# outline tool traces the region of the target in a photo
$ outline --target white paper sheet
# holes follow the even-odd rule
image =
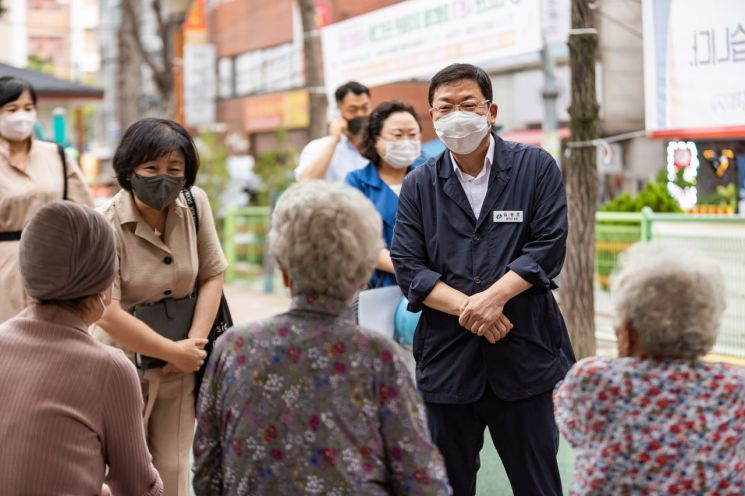
[[[396,286],[386,287],[366,290],[359,293],[359,304],[358,315],[359,325],[393,339],[394,335],[394,315],[398,304],[402,296],[400,289]]]

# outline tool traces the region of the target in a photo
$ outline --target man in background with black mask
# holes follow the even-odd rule
[[[357,148],[362,136],[370,111],[370,92],[367,87],[354,81],[350,81],[336,89],[335,96],[340,115],[331,122],[329,130],[329,135],[312,141],[305,146],[301,153],[295,173],[296,180],[322,179],[331,182],[343,182],[348,173],[366,166],[370,162],[360,154]]]

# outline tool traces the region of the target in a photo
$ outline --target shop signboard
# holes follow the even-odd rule
[[[644,61],[646,129],[655,137],[696,135],[696,130],[718,130],[723,135],[745,135],[745,45],[745,2],[741,0],[643,0]]]
[[[279,129],[302,129],[309,125],[308,105],[309,99],[307,90],[297,90],[293,91],[261,95],[244,98],[244,127],[249,132],[258,132]]]

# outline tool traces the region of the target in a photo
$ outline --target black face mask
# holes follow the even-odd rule
[[[369,118],[364,116],[362,117],[356,117],[352,119],[347,122],[347,129],[348,133],[352,136],[357,136],[367,127]]]
[[[145,177],[135,174],[131,182],[134,193],[142,202],[156,210],[162,210],[175,200],[185,185],[185,177],[175,177],[167,175],[160,175],[149,177]]]

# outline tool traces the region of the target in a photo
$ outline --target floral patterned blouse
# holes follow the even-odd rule
[[[208,366],[200,394],[197,431],[194,443],[194,488],[197,495],[300,494],[341,495],[414,494],[421,495],[450,494],[443,461],[428,432],[422,404],[406,366],[394,343],[357,327],[341,301],[307,296],[294,298],[290,312],[260,322],[231,329],[217,342]]]
[[[699,495],[745,495],[745,370],[723,364],[664,358],[630,358],[608,359],[593,357],[578,362],[554,391],[555,416],[560,430],[577,452],[571,494],[620,495],[666,494]]]

